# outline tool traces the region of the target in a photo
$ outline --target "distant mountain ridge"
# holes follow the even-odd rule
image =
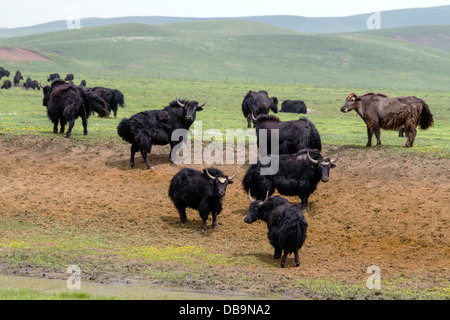
[[[165,17],[159,16],[137,17],[101,18],[85,18],[81,19],[81,27],[88,27],[130,23],[144,24],[149,25],[158,25],[207,20],[242,20],[263,23],[298,32],[317,33],[336,33],[355,32],[368,30],[367,21],[373,13],[362,14],[343,17],[310,17],[283,15],[251,16],[244,17],[220,18]],[[450,5],[425,8],[416,8],[385,11],[380,12],[380,23],[381,29],[405,27],[410,26],[437,25],[445,25],[450,23]],[[0,25],[0,38],[5,38],[67,30],[66,20],[60,20],[27,27],[8,29],[2,29]]]

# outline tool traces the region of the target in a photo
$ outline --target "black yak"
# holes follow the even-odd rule
[[[321,138],[318,131],[312,122],[309,121],[306,117],[302,117],[298,120],[286,121],[281,121],[278,117],[271,115],[259,115],[254,122],[256,126],[257,144],[260,148],[261,138],[263,137],[260,133],[261,128],[266,130],[266,138],[267,154],[272,154],[271,145],[271,131],[278,128],[279,140],[279,154],[292,154],[297,152],[300,150],[305,148],[322,150]]]
[[[2,67],[0,67],[0,80],[3,77],[8,77],[10,76],[10,72]]]
[[[317,186],[320,181],[327,182],[329,179],[329,170],[335,167],[335,163],[338,159],[339,155],[333,159],[323,157],[318,150],[305,149],[293,154],[284,154],[278,156],[272,155],[268,157],[278,157],[279,165],[279,169],[277,173],[273,175],[261,175],[261,168],[270,166],[261,163],[261,160],[257,163],[250,166],[245,175],[242,184],[245,191],[251,190],[251,195],[262,201],[266,196],[266,192],[268,192],[268,196],[272,195],[276,189],[280,194],[290,196],[298,196],[301,200],[301,205],[302,209],[307,209],[309,195],[315,191]]]
[[[74,79],[74,75],[72,74],[67,74],[64,80],[68,82],[73,82]]]
[[[206,222],[210,212],[212,216],[212,227],[217,230],[217,216],[222,210],[222,199],[225,195],[228,184],[232,184],[237,172],[231,177],[226,176],[221,170],[214,168],[208,168],[201,171],[185,168],[181,170],[172,178],[169,189],[169,195],[178,211],[180,218],[180,223],[183,225],[187,224],[188,222],[185,210],[188,207],[198,210],[202,219],[201,230],[206,232]]]
[[[84,135],[87,135],[87,120],[92,112],[96,112],[102,117],[107,116],[108,115],[106,102],[100,97],[94,93],[88,91],[84,88],[68,83],[61,79],[55,79],[50,86],[43,87],[43,92],[44,96],[43,101],[43,105],[47,107],[47,115],[54,125],[54,133],[58,133],[58,121],[61,124],[60,133],[64,133],[65,124],[69,122],[69,127],[64,137],[69,137],[77,118],[81,117],[84,130]]]
[[[26,81],[25,81],[23,85],[26,89],[27,91],[30,88],[34,89],[33,90],[37,89],[40,90],[40,88],[39,83],[35,80],[30,80],[32,79],[28,77]]]
[[[114,114],[114,118],[118,117],[117,116],[118,105],[122,106],[120,107],[125,107],[124,98],[124,96],[122,92],[118,90],[101,87],[94,87],[92,90],[106,101],[108,105],[108,110],[111,115],[112,110]]]
[[[1,89],[10,89],[12,86],[12,84],[10,80],[6,80],[3,82],[3,86],[2,84]]]
[[[242,104],[242,110],[243,114],[247,119],[248,124],[248,128],[252,128],[251,127],[252,118],[255,118],[261,114],[267,115],[269,113],[269,109],[273,111],[274,113],[278,113],[278,99],[275,97],[269,97],[267,91],[261,90],[257,92],[253,91],[249,91],[244,98]]]
[[[19,86],[20,80],[23,80],[23,75],[22,77],[21,71],[17,70],[15,75],[13,79],[14,85],[15,87]]]
[[[172,155],[173,148],[181,142],[183,138],[180,138],[179,141],[171,141],[172,134],[175,130],[180,129],[188,130],[196,118],[196,111],[202,111],[208,99],[207,97],[204,103],[200,105],[195,101],[184,100],[180,101],[177,99],[173,101],[168,106],[161,110],[142,111],[129,118],[124,118],[119,124],[117,128],[118,135],[131,144],[131,152],[130,163],[131,167],[135,167],[134,158],[136,152],[140,152],[148,168],[153,169],[146,154],[150,153],[152,145],[165,145],[170,143]]]
[[[60,75],[57,73],[52,73],[54,74],[50,74],[48,79],[46,80],[49,82],[51,82],[56,79],[60,79]]]
[[[400,130],[398,135],[403,135],[403,131],[407,134],[406,148],[412,147],[416,134],[416,128],[419,124],[421,129],[425,130],[432,126],[434,122],[433,116],[428,106],[425,101],[414,96],[390,98],[383,94],[370,92],[361,96],[351,93],[346,98],[345,104],[341,108],[341,112],[346,113],[354,109],[367,125],[367,129],[368,141],[365,147],[371,147],[373,134],[375,134],[377,141],[376,147],[381,147],[380,132],[380,128],[388,130]]]
[[[286,100],[282,102],[282,107],[280,111],[280,112],[289,113],[301,113],[306,114],[307,112],[307,108],[305,103],[301,100]]]
[[[300,266],[299,251],[303,245],[307,235],[307,229],[308,225],[300,206],[291,204],[284,198],[280,196],[276,196],[272,198],[267,198],[263,201],[253,200],[249,191],[249,196],[251,203],[248,210],[248,213],[244,220],[245,222],[250,224],[257,220],[262,220],[266,222],[268,229],[268,239],[275,250],[273,258],[278,259],[283,255],[281,262],[281,267],[285,266],[287,255],[294,252],[296,267]]]

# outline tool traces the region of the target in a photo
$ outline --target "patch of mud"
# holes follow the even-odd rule
[[[310,206],[305,215],[309,225],[307,239],[300,253],[301,267],[293,267],[293,257],[289,256],[285,270],[279,267],[279,260],[272,260],[273,250],[267,242],[267,226],[263,223],[248,225],[243,222],[250,203],[240,184],[249,165],[239,165],[235,183],[228,187],[222,213],[218,216],[219,230],[211,230],[210,220],[206,234],[200,231],[201,221],[197,211],[187,210],[189,225],[181,228],[178,214],[167,194],[171,178],[183,167],[169,163],[169,148],[155,147],[149,158],[156,170],[147,170],[142,158],[137,155],[135,170],[129,167],[129,144],[121,143],[111,146],[87,146],[70,139],[18,138],[18,140],[0,141],[0,212],[3,217],[28,222],[48,223],[50,229],[55,225],[77,227],[81,230],[112,231],[143,239],[150,243],[162,243],[178,246],[194,243],[205,248],[215,248],[215,253],[259,262],[237,268],[221,267],[210,271],[222,276],[230,272],[230,279],[246,275],[253,281],[241,281],[238,285],[259,288],[277,288],[282,281],[325,277],[348,283],[365,283],[367,267],[374,264],[380,267],[382,280],[408,276],[409,282],[404,284],[408,289],[441,287],[444,280],[449,278],[449,220],[450,186],[449,159],[433,159],[423,155],[386,154],[382,150],[358,148],[341,150],[337,167],[331,170],[329,183],[319,183],[317,190],[310,196]],[[231,174],[235,171],[236,165],[220,165],[219,168]],[[34,212],[32,217],[17,214],[20,212]],[[324,154],[336,154],[325,146]],[[289,197],[290,202],[299,203],[299,198]],[[202,169],[204,165],[192,165],[191,168]],[[221,286],[211,280],[212,285]]]

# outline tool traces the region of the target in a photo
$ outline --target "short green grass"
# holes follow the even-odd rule
[[[22,289],[4,289],[0,288],[0,300],[113,300],[116,298],[110,297],[102,297],[93,295],[88,293],[70,292],[66,292],[54,293],[48,292],[41,290],[35,290],[26,288]]]
[[[83,136],[81,120],[77,119],[71,139],[97,144],[108,144],[122,141],[116,130],[119,121],[140,111],[162,108],[177,97],[202,102],[208,97],[208,102],[203,111],[197,113],[197,121],[201,121],[203,132],[212,129],[220,130],[225,138],[226,129],[238,129],[247,130],[246,121],[242,115],[241,106],[243,98],[249,90],[267,90],[270,96],[278,96],[280,109],[283,99],[300,99],[305,101],[307,107],[321,113],[306,115],[318,128],[324,144],[347,148],[364,148],[367,141],[366,126],[360,117],[354,112],[344,114],[340,112],[340,107],[344,104],[346,95],[350,92],[361,94],[371,91],[377,92],[381,91],[390,96],[403,96],[414,95],[423,99],[428,103],[435,119],[435,126],[425,131],[419,129],[413,148],[403,148],[406,140],[393,131],[381,131],[382,150],[389,152],[396,152],[404,154],[417,153],[428,154],[434,157],[448,157],[450,152],[450,119],[447,104],[450,98],[450,93],[445,91],[385,90],[378,88],[368,88],[364,90],[351,87],[332,87],[324,86],[277,84],[196,80],[167,80],[146,78],[140,79],[139,86],[130,78],[123,77],[119,79],[85,76],[89,86],[101,85],[121,90],[125,96],[126,108],[119,108],[117,119],[90,117],[88,127],[89,135]],[[52,138],[63,138],[60,134],[52,134],[53,126],[46,116],[46,110],[42,103],[42,91],[24,90],[20,88],[13,88],[12,90],[0,92],[0,133],[6,136],[13,135],[31,135]],[[277,113],[281,120],[293,120],[305,115],[282,113]]]

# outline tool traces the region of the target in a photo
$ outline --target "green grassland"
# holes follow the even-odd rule
[[[62,74],[74,73],[78,82],[80,73],[108,77],[136,77],[136,83],[142,78],[181,79],[302,84],[346,86],[364,88],[383,88],[421,90],[448,90],[450,67],[450,52],[406,41],[372,33],[322,35],[298,33],[271,26],[245,21],[218,20],[183,23],[179,26],[171,25],[152,26],[139,24],[127,24],[86,28],[0,40],[0,47],[18,47],[33,50],[51,59],[50,61],[28,62],[22,63],[1,61],[3,67],[12,70],[22,69],[24,75],[43,72],[39,80],[45,80],[49,73],[58,72]],[[450,32],[448,27],[437,29],[447,36]]]
[[[177,97],[202,102],[208,95],[209,99],[204,111],[197,113],[197,121],[201,121],[203,131],[210,129],[218,129],[225,135],[227,129],[246,129],[246,122],[241,111],[242,100],[248,90],[267,90],[270,96],[277,96],[281,102],[286,99],[303,99],[308,107],[319,112],[306,115],[317,126],[324,144],[342,147],[364,147],[367,139],[365,124],[355,112],[344,114],[340,112],[340,108],[344,103],[346,95],[350,92],[362,94],[368,91],[383,92],[390,96],[415,95],[427,101],[435,118],[435,126],[425,131],[419,129],[414,147],[408,149],[402,148],[406,140],[397,137],[397,133],[392,131],[382,131],[381,136],[384,150],[405,153],[428,153],[434,157],[449,157],[450,153],[450,121],[447,103],[450,99],[450,92],[395,90],[376,88],[361,89],[349,87],[329,87],[305,85],[213,81],[207,80],[176,80],[140,79],[139,85],[134,84],[132,78],[114,78],[84,77],[91,86],[101,85],[119,89],[124,93],[126,108],[119,108],[117,119],[92,117],[89,120],[89,135],[83,136],[81,121],[76,121],[72,138],[82,141],[98,144],[108,144],[120,142],[121,138],[117,135],[116,128],[122,117],[128,117],[140,111],[162,108]],[[42,103],[42,91],[25,90],[21,88],[0,91],[0,133],[7,135],[37,135],[52,138],[62,136],[52,134],[53,127],[46,115],[46,110]],[[277,113],[281,120],[299,119],[300,115],[287,113]]]

